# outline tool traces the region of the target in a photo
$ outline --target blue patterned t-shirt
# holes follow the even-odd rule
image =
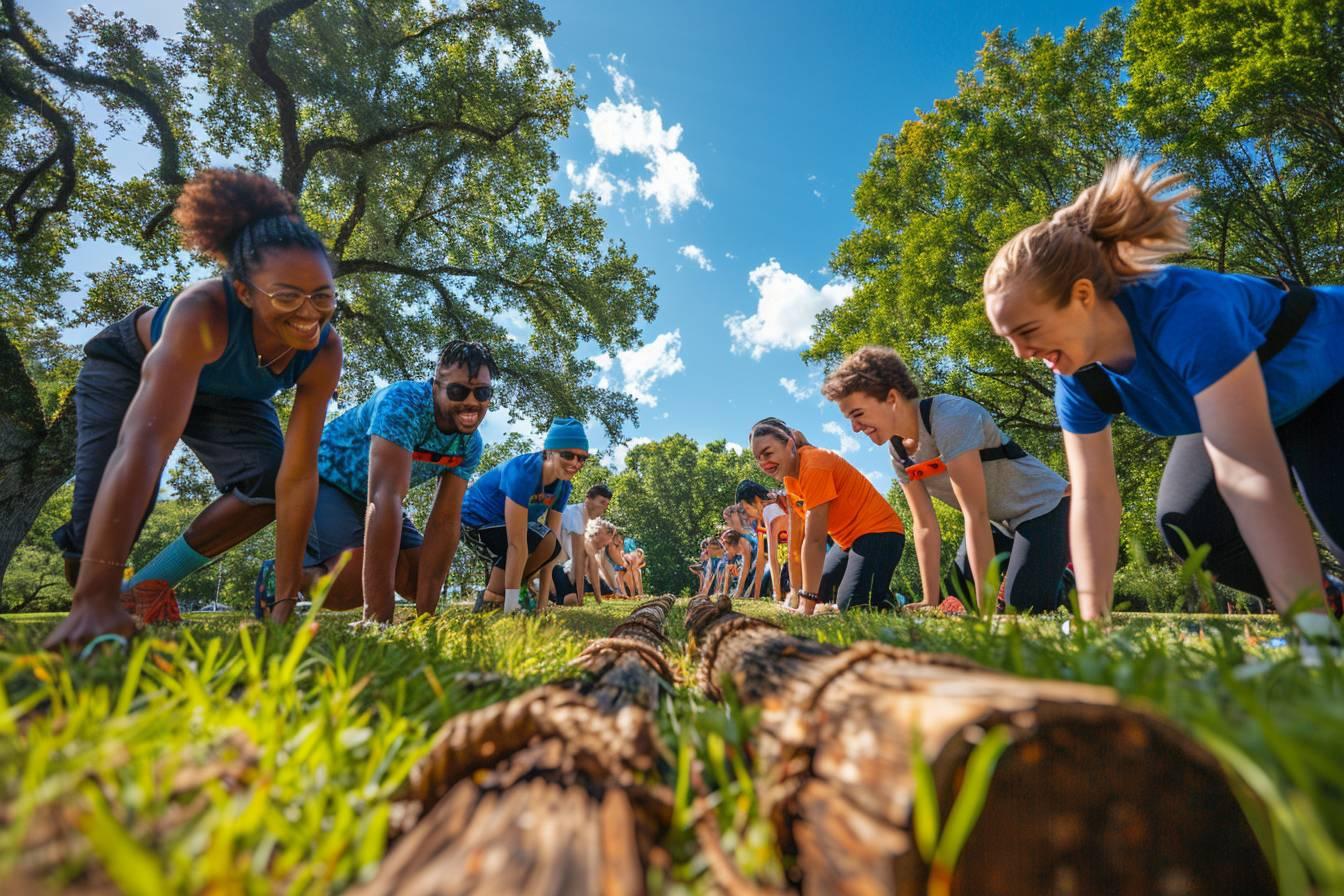
[[[483,440],[479,433],[444,433],[436,426],[432,386],[428,381],[402,381],[385,386],[363,403],[347,411],[324,426],[318,451],[318,470],[320,478],[356,498],[367,501],[369,449],[371,436],[377,436],[412,452],[410,487],[415,486],[450,472],[468,481],[481,460]]]

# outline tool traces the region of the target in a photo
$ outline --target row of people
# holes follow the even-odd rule
[[[512,458],[468,485],[482,457],[481,424],[492,401],[497,365],[484,345],[458,341],[445,346],[428,380],[394,382],[326,424],[342,368],[341,339],[331,323],[338,301],[332,263],[321,237],[304,223],[294,198],[268,178],[237,170],[207,168],[187,183],[174,209],[183,246],[219,264],[221,276],[197,282],[154,306],[144,304],[88,341],[75,389],[77,443],[72,517],[54,533],[73,592],[72,612],[48,637],[50,647],[134,632],[133,611],[149,621],[177,616],[170,587],[274,521],[275,555],[257,575],[256,609],[282,621],[319,578],[332,576],[326,604],[334,608],[364,607],[368,619],[390,620],[396,592],[415,600],[419,612],[432,612],[461,539],[493,565],[482,603],[512,609],[524,582],[538,575],[542,593],[559,583],[551,568],[585,550],[588,520],[600,517],[612,495],[603,485],[589,492],[581,522],[561,527],[573,477],[588,459],[588,442],[581,423],[568,417],[553,421],[541,450]],[[175,540],[132,576],[123,575],[128,556],[155,502],[162,471],[179,438],[201,460],[221,493]],[[599,578],[615,592],[640,593],[642,552],[614,549]],[[410,488],[433,481],[436,492],[423,534],[410,522],[403,505]],[[282,429],[273,398],[292,388],[294,395],[286,427]],[[589,587],[559,588],[580,602]]]
[[[902,360],[891,350],[871,346],[852,355],[827,377],[822,390],[858,432],[891,449],[894,471],[911,510],[924,604],[939,600],[940,535],[931,500],[936,498],[962,511],[966,535],[958,554],[957,573],[983,595],[992,558],[1007,553],[1003,590],[1009,604],[1041,610],[1058,600],[1060,574],[1072,556],[1081,611],[1086,618],[1102,618],[1111,608],[1122,504],[1116,478],[1110,425],[1121,413],[1155,436],[1174,437],[1156,502],[1160,534],[1178,555],[1208,544],[1207,567],[1221,583],[1272,601],[1310,636],[1338,637],[1321,597],[1338,599],[1323,576],[1311,526],[1335,561],[1344,562],[1344,483],[1333,468],[1344,420],[1344,288],[1165,265],[1165,259],[1188,248],[1179,205],[1191,192],[1170,193],[1183,176],[1161,178],[1131,158],[1110,165],[1103,178],[1046,220],[1023,230],[998,251],[983,280],[989,324],[1024,359],[1041,361],[1051,373],[1071,484],[1017,446],[975,401],[946,395],[921,398]],[[790,501],[790,561],[804,606],[832,596],[840,606],[889,602],[888,577],[904,541],[900,521],[867,481],[838,455],[815,448],[779,419],[765,418],[751,429],[751,449],[763,471],[783,481]],[[1294,499],[1294,481],[1307,513]]]

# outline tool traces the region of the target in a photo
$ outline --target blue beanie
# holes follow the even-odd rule
[[[586,452],[590,449],[586,433],[582,424],[578,420],[568,417],[554,418],[546,435],[543,449],[550,450],[580,449]]]

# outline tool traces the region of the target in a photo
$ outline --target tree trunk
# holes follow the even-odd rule
[[[700,655],[699,686],[716,699],[728,680],[743,703],[761,706],[756,758],[767,779],[758,786],[784,852],[796,856],[796,878],[805,893],[1087,894],[1214,894],[1275,892],[1270,870],[1223,772],[1210,755],[1166,720],[1120,703],[1115,691],[1093,686],[1016,678],[957,657],[919,653],[866,641],[844,650],[791,636],[769,623],[732,613],[729,602],[696,598],[687,613],[687,626]],[[984,806],[952,868],[924,861],[914,842],[915,749],[931,766],[943,831],[975,745],[997,729],[1009,739],[990,780]]]
[[[451,719],[439,732],[428,755],[413,771],[394,828],[405,831],[408,820],[419,820],[390,850],[375,879],[358,891],[362,896],[447,894],[570,893],[638,894],[645,891],[645,861],[670,820],[671,797],[651,774],[660,747],[650,716],[662,688],[674,678],[661,652],[663,621],[674,599],[667,595],[641,603],[607,638],[592,642],[576,662],[587,674],[578,682],[540,687],[514,699]]]
[[[17,349],[0,327],[0,399],[0,583],[15,551],[26,535],[46,501],[73,474],[75,454],[75,415],[73,392],[67,396],[55,418],[47,422],[39,398]]]

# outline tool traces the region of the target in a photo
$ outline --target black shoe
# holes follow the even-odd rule
[[[473,612],[481,612],[485,609],[484,605],[485,603],[484,598],[485,590],[483,589],[477,591],[476,601],[474,605]]]

